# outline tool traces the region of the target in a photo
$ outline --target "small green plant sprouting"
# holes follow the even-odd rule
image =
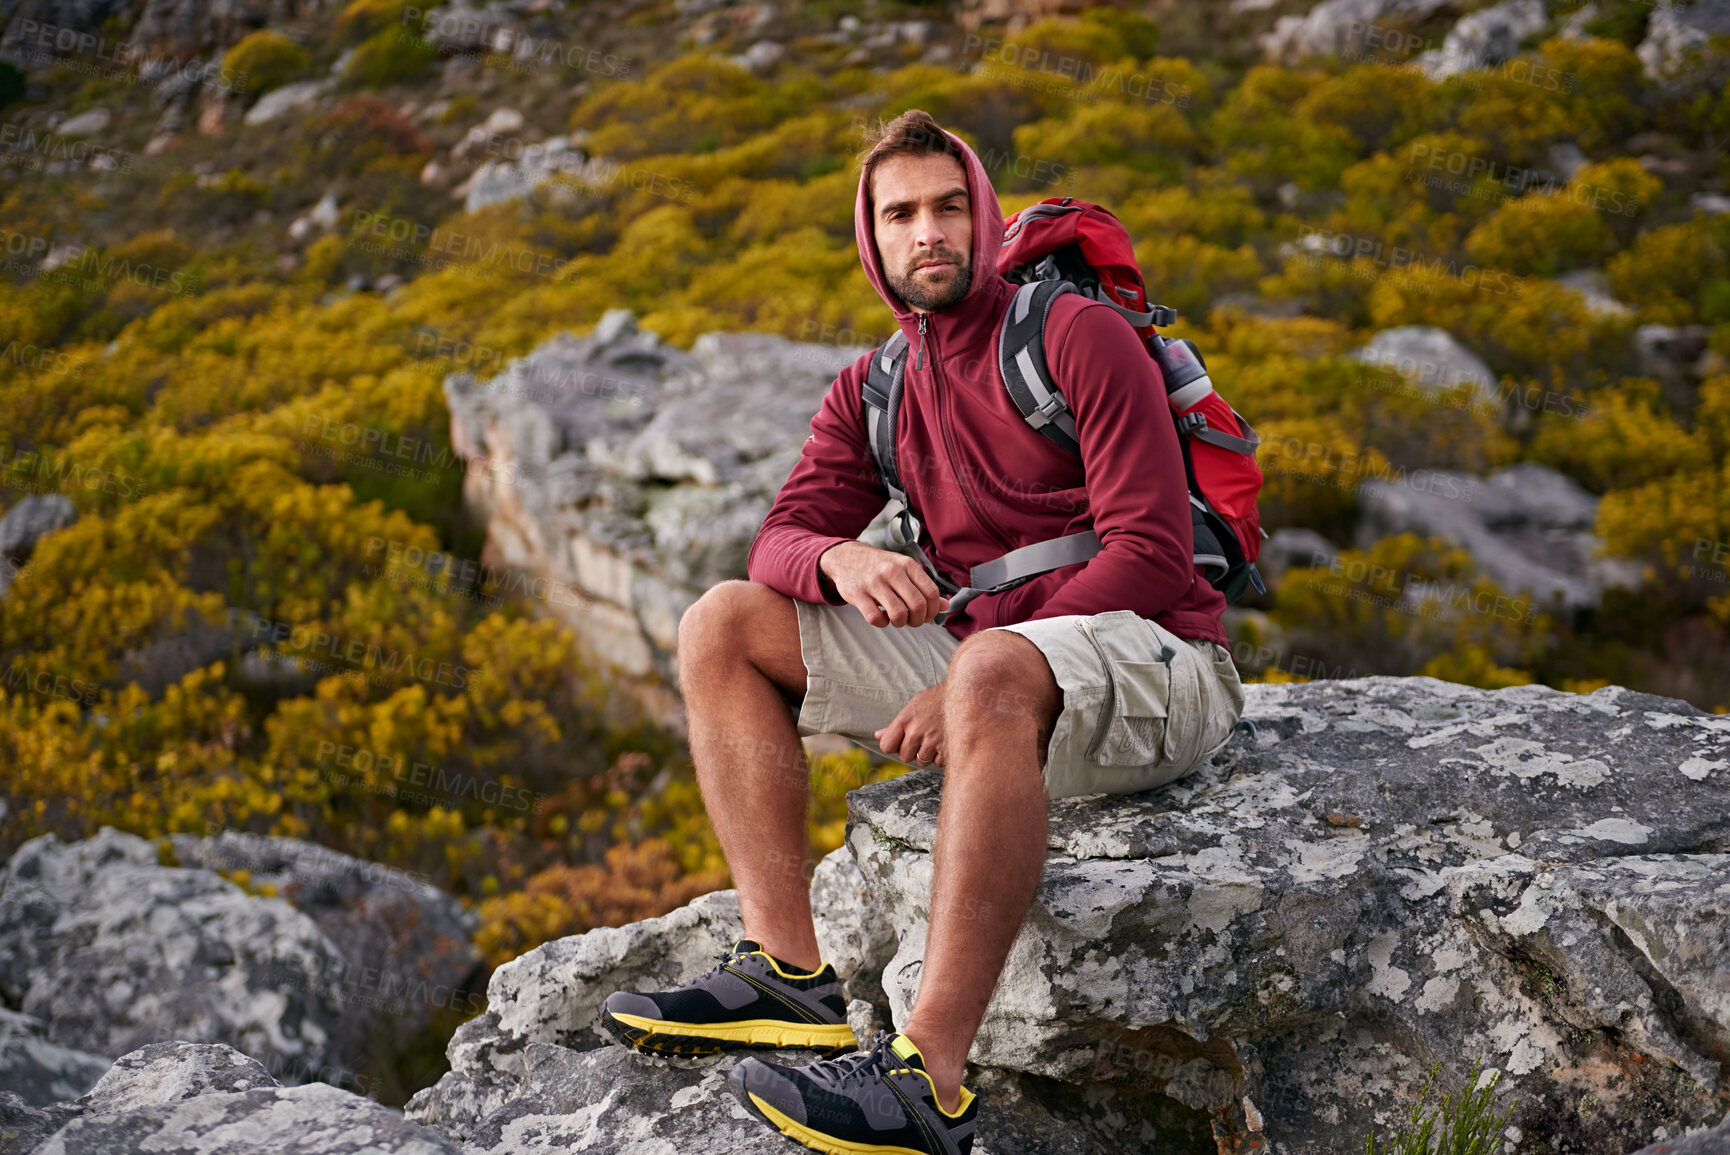
[[[1373,1127],[1365,1142],[1365,1155],[1489,1155],[1499,1150],[1502,1133],[1511,1119],[1516,1103],[1511,1100],[1500,1114],[1496,1113],[1494,1090],[1500,1079],[1500,1071],[1495,1072],[1479,1087],[1482,1059],[1475,1061],[1457,1102],[1453,1096],[1444,1099],[1440,1106],[1426,1113],[1423,1108],[1439,1071],[1440,1061],[1432,1065],[1418,1100],[1411,1109],[1408,1127],[1377,1144]]]

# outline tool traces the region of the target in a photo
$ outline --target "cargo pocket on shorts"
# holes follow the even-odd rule
[[[1082,757],[1099,766],[1144,766],[1163,761],[1169,718],[1172,667],[1158,652],[1142,653],[1143,647],[1126,648],[1125,639],[1109,629],[1102,635],[1094,630],[1094,618],[1084,617],[1075,624],[1097,650],[1107,673],[1111,694],[1101,705],[1101,720]],[[1097,618],[1120,614],[1135,618],[1133,611],[1112,611]]]

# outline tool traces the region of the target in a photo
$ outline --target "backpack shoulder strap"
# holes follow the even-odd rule
[[[1058,294],[1078,292],[1068,281],[1039,280],[1020,286],[1011,302],[1000,334],[999,359],[1001,373],[1010,395],[1030,426],[1064,449],[1078,455],[1080,451],[1073,416],[1052,377],[1046,356],[1044,333],[1051,302]]]
[[[907,497],[900,480],[895,459],[894,432],[904,381],[907,346],[906,334],[898,330],[872,353],[862,387],[868,444],[880,474],[892,498],[906,507]]]

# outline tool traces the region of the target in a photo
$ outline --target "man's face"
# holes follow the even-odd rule
[[[912,309],[919,312],[942,310],[963,300],[971,283],[972,216],[965,172],[960,162],[950,156],[897,154],[880,162],[873,172],[871,189],[874,215],[874,238],[889,287]]]

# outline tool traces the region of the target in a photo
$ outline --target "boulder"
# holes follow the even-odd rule
[[[1369,343],[1354,353],[1359,359],[1394,371],[1406,380],[1409,385],[1427,394],[1445,393],[1461,385],[1472,385],[1476,403],[1501,412],[1502,400],[1496,393],[1497,379],[1484,361],[1444,330],[1429,325],[1405,325],[1376,332]]]
[[[1281,16],[1259,42],[1269,60],[1294,62],[1311,55],[1354,56],[1375,50],[1363,42],[1366,27],[1400,26],[1421,20],[1447,5],[1448,0],[1323,0],[1304,15]]]
[[[1417,63],[1431,79],[1439,81],[1468,71],[1493,66],[1520,54],[1522,41],[1544,30],[1548,22],[1543,0],[1502,0],[1502,2],[1462,17],[1447,34],[1441,47],[1419,54]]]
[[[371,1100],[322,1083],[282,1087],[260,1063],[228,1046],[175,1040],[152,1044],[119,1058],[86,1097],[31,1117],[12,1106],[10,1113],[26,1132],[17,1146],[7,1149],[4,1129],[0,1131],[0,1155],[101,1155],[148,1151],[214,1155],[456,1155],[456,1146]],[[0,1127],[9,1122],[7,1100],[0,1095]]]
[[[1601,542],[1593,533],[1598,500],[1565,475],[1534,463],[1521,463],[1480,478],[1441,470],[1421,471],[1405,479],[1364,481],[1356,488],[1361,512],[1357,528],[1360,548],[1386,536],[1406,532],[1443,537],[1468,550],[1483,573],[1510,595],[1526,591],[1536,596],[1538,610],[1560,609],[1574,615],[1596,607],[1606,587],[1638,587],[1641,571],[1637,563],[1595,556]]]
[[[446,378],[454,450],[468,460],[463,499],[471,514],[488,523],[487,564],[533,574],[549,610],[575,628],[594,658],[616,668],[650,711],[668,726],[682,726],[682,710],[674,693],[677,622],[684,609],[717,581],[743,576],[750,543],[799,453],[822,397],[841,369],[867,351],[867,346],[796,342],[768,334],[712,332],[701,335],[688,353],[665,345],[621,308],[609,311],[587,336],[561,334],[479,382],[471,373]],[[844,331],[841,339],[874,339]]]
[[[1712,37],[1730,36],[1730,8],[1717,0],[1697,0],[1690,4],[1662,4],[1655,7],[1648,21],[1646,35],[1636,50],[1647,78],[1669,84],[1683,84],[1698,75]]]
[[[261,125],[275,120],[289,112],[309,107],[335,86],[335,80],[326,78],[292,82],[273,89],[262,96],[249,108],[242,119],[246,126]]]
[[[179,1036],[229,1042],[271,1062],[316,1070],[332,1062],[345,1001],[327,979],[343,970],[342,957],[314,923],[283,900],[254,897],[212,872],[158,866],[156,847],[142,839],[107,828],[94,838],[67,845],[48,834],[23,844],[0,875],[0,998],[43,1022],[49,1039],[62,1045],[112,1058],[159,1039]]]
[[[1615,686],[1580,696],[1535,686],[1488,692],[1429,679],[1378,678],[1245,687],[1254,734],[1242,733],[1187,779],[1145,794],[1067,799],[1052,804],[1046,869],[973,1048],[968,1083],[987,1093],[976,1152],[1343,1151],[1406,1115],[1434,1061],[1445,1091],[1457,1090],[1475,1058],[1501,1073],[1498,1099],[1518,1102],[1512,1151],[1611,1155],[1717,1121],[1726,1110],[1730,1020],[1721,964],[1730,946],[1730,719]],[[542,1141],[582,1149],[715,1153],[785,1149],[741,1117],[722,1090],[733,1056],[675,1062],[627,1053],[593,1029],[600,1002],[614,989],[657,989],[701,974],[739,930],[735,895],[719,891],[661,918],[545,944],[495,972],[486,1013],[461,1027],[448,1050],[452,1071],[409,1103],[406,1114],[478,1152],[526,1152]],[[847,846],[821,863],[811,888],[823,952],[845,974],[857,1019],[903,1022],[918,984],[941,774],[918,770],[852,793]]]
[[[1730,1150],[1730,1113],[1718,1126],[1706,1129],[1695,1130],[1674,1139],[1666,1137],[1641,1150],[1633,1155],[1726,1155]]]
[[[47,1042],[41,1020],[0,1007],[0,1091],[14,1093],[25,1104],[38,1107],[79,1097],[90,1089],[108,1068],[110,1062],[108,1058]]]
[[[320,1078],[361,1084],[359,1071],[389,1065],[402,1047],[450,1008],[467,1009],[465,982],[478,979],[472,916],[424,880],[298,841],[230,833],[205,839],[179,834],[172,844],[184,866],[161,866],[155,844],[107,827],[94,838],[66,845],[50,834],[26,842],[0,872],[0,999],[41,1023],[40,1037],[69,1055],[36,1055],[81,1079],[89,1069],[69,1053],[82,1051],[107,1061],[149,1043],[171,1038],[227,1043],[242,1049],[288,1083]],[[218,871],[238,872],[253,888],[276,887],[279,897],[250,893]],[[1,1083],[31,1100],[24,1087]]]
[[[62,494],[32,494],[21,499],[0,517],[0,555],[20,563],[27,561],[42,537],[72,524],[78,516],[71,500]]]
[[[1338,555],[1338,547],[1319,533],[1305,528],[1283,527],[1276,530],[1262,543],[1256,564],[1270,592],[1274,590],[1287,570],[1294,568],[1327,568]]]

